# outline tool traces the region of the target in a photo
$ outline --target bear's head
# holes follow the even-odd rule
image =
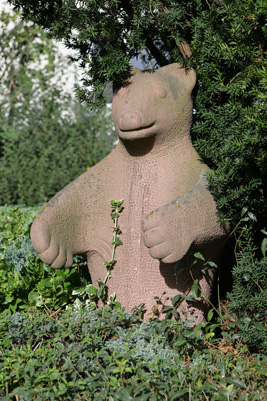
[[[153,71],[145,71],[132,67],[129,76],[119,89],[114,90],[112,110],[114,124],[120,138],[124,140],[135,140],[159,135],[163,136],[178,135],[183,135],[189,132],[191,123],[192,109],[191,92],[195,85],[196,77],[194,70],[191,69],[187,71],[179,64],[175,63],[163,67]]]

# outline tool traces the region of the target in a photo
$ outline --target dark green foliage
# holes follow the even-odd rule
[[[248,356],[242,347],[237,350],[229,344],[227,358],[224,354],[223,344],[208,341],[210,331],[206,330],[207,334],[201,334],[198,329],[192,331],[179,322],[165,321],[155,321],[142,323],[135,313],[128,314],[119,310],[104,309],[95,311],[82,308],[78,310],[70,310],[61,314],[59,319],[34,313],[23,314],[15,313],[8,320],[3,315],[0,321],[0,389],[3,401],[14,400],[17,395],[21,401],[32,400],[132,400],[208,400],[215,401],[229,399],[250,400],[257,399],[263,401],[267,394],[266,377],[263,367],[267,359],[258,355]]]
[[[246,245],[239,254],[237,260],[237,265],[233,270],[233,290],[228,296],[230,302],[228,306],[231,311],[236,315],[238,322],[238,328],[243,340],[249,345],[251,349],[262,350],[260,351],[267,354],[267,273],[266,236],[262,241],[262,249],[263,257],[258,260],[252,256],[255,252],[253,248],[249,247],[250,243],[247,240]]]
[[[24,128],[5,126],[5,131],[0,134],[2,156],[0,160],[0,184],[1,188],[0,199],[0,204],[23,204],[32,205],[49,200],[57,192],[74,179],[98,162],[108,154],[112,148],[114,139],[111,117],[104,111],[98,111],[97,115],[88,113],[83,106],[76,105],[76,122],[67,117],[63,118],[58,113],[64,111],[57,109],[56,102],[53,106],[57,116],[46,115],[43,110],[32,110],[31,126]]]

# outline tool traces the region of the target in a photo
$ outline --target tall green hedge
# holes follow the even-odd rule
[[[106,156],[112,148],[115,139],[110,110],[99,110],[93,113],[79,103],[72,93],[69,70],[70,66],[69,61],[59,54],[57,48],[49,35],[42,29],[29,22],[22,21],[18,13],[12,12],[0,11],[0,31],[1,35],[0,52],[0,204],[19,204],[34,205],[49,200],[53,195],[78,176]]]
[[[0,204],[17,204],[34,205],[47,201],[66,185],[106,156],[112,148],[114,140],[114,134],[110,112],[103,110],[95,114],[89,113],[85,107],[76,105],[75,122],[69,116],[62,118],[59,114],[60,110],[55,110],[55,116],[48,115],[37,109],[33,114],[30,126],[21,128],[4,125],[0,134],[1,155],[0,160]]]

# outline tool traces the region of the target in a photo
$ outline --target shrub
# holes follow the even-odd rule
[[[30,226],[36,214],[40,207],[31,208],[19,207],[0,207],[0,226],[1,230],[0,237],[0,312],[7,311],[13,313],[22,309],[27,310],[34,307],[42,311],[49,310],[56,310],[74,302],[77,298],[85,299],[86,295],[86,289],[89,279],[87,265],[78,258],[77,261],[71,269],[61,270],[55,270],[41,262],[33,248],[29,236]]]
[[[115,139],[110,115],[105,111],[100,111],[95,115],[86,111],[85,107],[76,105],[76,122],[67,117],[62,118],[58,115],[53,117],[45,115],[42,111],[33,111],[34,116],[31,120],[31,125],[24,128],[5,126],[0,138],[2,157],[0,157],[0,184],[1,188],[0,199],[0,204],[18,204],[33,205],[47,201],[66,185],[106,156],[111,150]]]
[[[120,310],[112,310],[105,307],[100,310],[91,311],[87,309],[69,310],[56,317],[39,315],[35,313],[15,313],[7,319],[2,315],[0,322],[0,390],[3,401],[14,400],[97,400],[188,400],[194,401],[205,400],[217,401],[227,399],[252,400],[264,400],[267,394],[266,377],[263,367],[267,359],[258,355],[249,356],[244,348],[207,340],[211,333],[208,329],[205,334],[201,334],[199,327],[193,332],[179,322],[165,321],[154,321],[142,322],[135,313],[126,313]]]
[[[247,238],[237,256],[237,264],[233,270],[233,287],[232,291],[228,296],[229,301],[228,308],[236,315],[238,324],[238,329],[243,341],[249,345],[250,349],[255,350],[259,350],[263,353],[267,354],[267,261],[266,248],[267,244],[266,231],[264,231],[265,236],[262,241],[261,249],[263,254],[262,258],[256,259],[255,256],[257,249],[253,248],[250,240]]]

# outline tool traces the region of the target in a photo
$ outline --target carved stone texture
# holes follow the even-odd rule
[[[113,120],[120,139],[116,148],[102,161],[67,186],[51,199],[34,221],[31,231],[32,243],[42,260],[56,268],[71,266],[75,254],[86,255],[92,280],[96,286],[98,279],[104,280],[107,271],[102,262],[111,260],[112,221],[110,217],[110,200],[124,199],[124,209],[119,218],[119,225],[122,232],[120,236],[123,244],[116,249],[116,263],[108,282],[109,294],[116,293],[117,300],[128,310],[144,302],[147,311],[145,317],[150,316],[155,303],[154,296],[160,296],[164,305],[171,305],[170,298],[180,293],[186,293],[190,286],[190,275],[187,266],[193,262],[191,252],[201,252],[207,260],[216,262],[226,235],[225,230],[218,222],[216,214],[216,205],[207,187],[206,174],[209,170],[192,146],[190,135],[192,108],[191,93],[197,79],[193,70],[187,71],[178,64],[172,64],[153,71],[142,71],[134,67],[122,86],[115,91],[113,101]],[[208,305],[204,298],[195,302],[185,301],[179,307],[183,319],[194,318],[196,323],[204,320]],[[211,295],[215,271],[212,267],[202,274],[203,263],[197,263],[192,270],[193,277],[199,277],[199,284],[207,300]]]

